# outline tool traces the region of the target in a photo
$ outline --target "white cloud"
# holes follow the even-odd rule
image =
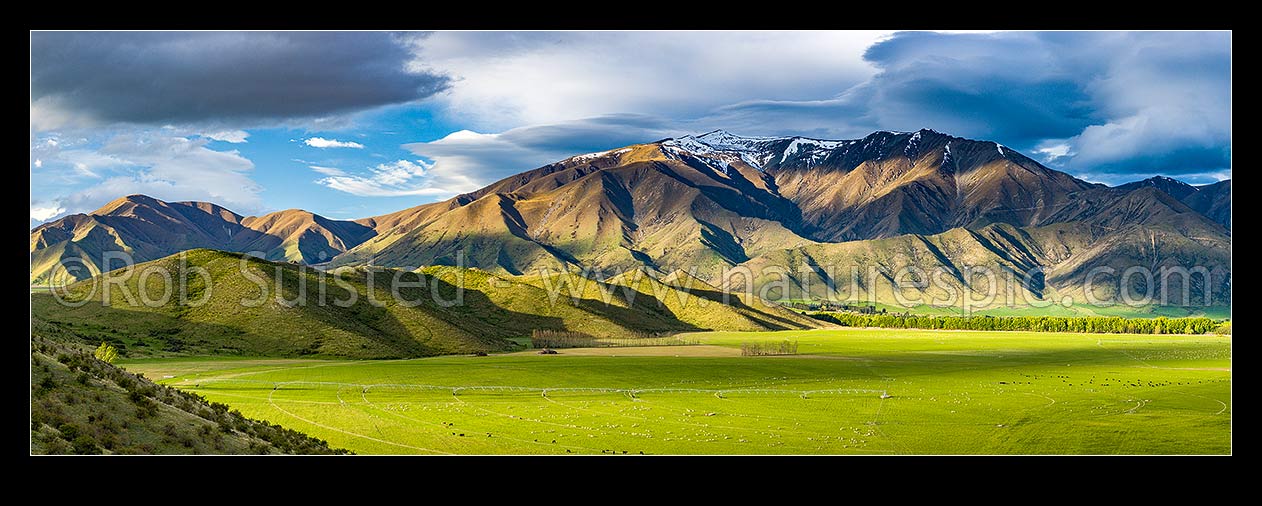
[[[57,216],[65,212],[65,208],[55,205],[43,205],[39,206],[35,205],[30,205],[30,217],[35,220],[41,221],[45,221]]]
[[[345,171],[337,168],[313,165],[309,165],[309,168],[318,173],[323,174],[329,176],[342,176],[346,175]]]
[[[53,97],[45,97],[30,101],[30,129],[34,131],[47,131],[60,128],[82,128],[96,126],[97,122],[76,114],[63,104],[63,100]]]
[[[392,185],[397,185],[405,183],[414,177],[424,176],[425,168],[423,165],[406,160],[398,160],[389,164],[380,164],[373,169],[377,180],[383,184]]]
[[[84,148],[78,148],[59,152],[58,156],[60,160],[70,164],[77,175],[99,180],[102,176],[97,171],[127,165],[129,162],[112,155]]]
[[[48,138],[31,144],[31,156],[35,159],[34,166],[41,169],[47,167],[41,174],[42,182],[55,182],[65,184],[79,183],[87,179],[102,179],[100,172],[126,164],[125,161],[88,147],[86,139],[75,139],[63,140],[56,138]]]
[[[876,69],[862,59],[863,50],[889,32],[839,31],[729,32],[439,32],[417,41],[414,70],[434,70],[455,77],[448,92],[434,98],[472,129],[499,131],[527,124],[542,124],[610,114],[631,112],[680,118],[698,116],[718,106],[754,99],[807,100],[832,96],[873,76]]]
[[[359,143],[351,141],[341,141],[333,139],[327,139],[320,137],[312,137],[304,140],[303,142],[308,146],[324,149],[327,148],[343,148],[364,149],[363,145]]]
[[[91,178],[98,179],[102,177],[95,172],[90,169],[86,163],[76,162],[72,164],[75,171],[80,174]]]
[[[333,175],[317,180],[317,183],[336,190],[363,197],[434,196],[444,196],[476,189],[476,186],[454,187],[446,184],[434,185],[439,181],[432,177],[427,177],[428,170],[433,166],[423,161],[398,160],[387,164],[380,164],[373,168],[365,175]]]
[[[246,143],[249,136],[249,133],[242,130],[225,130],[221,131],[207,133],[203,133],[202,136],[218,141],[233,143]]]
[[[1174,173],[1194,173],[1210,169],[1218,169],[1229,166],[1230,128],[1222,121],[1187,121],[1188,113],[1174,110],[1168,106],[1159,106],[1146,109],[1134,115],[1087,127],[1078,135],[1069,139],[1074,155],[1072,161],[1074,165],[1113,172],[1140,172],[1149,167],[1178,171]],[[1221,149],[1221,158],[1206,160],[1204,153],[1211,153]]]
[[[677,129],[672,122],[645,115],[611,115],[580,120],[516,128],[492,135],[463,129],[431,142],[404,144],[405,149],[434,162],[428,173],[432,187],[447,188],[451,195],[471,191],[506,177],[578,154],[599,151],[676,136],[687,132]]]
[[[55,205],[69,212],[87,212],[123,195],[141,193],[165,200],[195,200],[215,202],[239,212],[255,212],[263,209],[259,185],[249,177],[255,165],[236,151],[216,151],[206,147],[210,139],[130,134],[113,136],[97,149],[82,148],[59,153],[59,163],[72,173],[87,172],[101,179],[99,183],[55,199]]]
[[[749,125],[801,134],[812,125],[822,129],[912,130],[927,127],[965,137],[992,140],[1045,156],[1044,160],[1075,173],[1200,174],[1230,167],[1231,113],[1231,38],[1228,32],[1004,32],[995,34],[902,32],[866,49],[863,55],[881,71],[867,81],[826,100],[761,99],[720,107],[709,121],[723,121],[725,128],[742,131]]]
[[[1072,154],[1070,145],[1065,140],[1050,140],[1042,143],[1032,151],[1037,154],[1043,155],[1044,159],[1048,161],[1067,156]]]

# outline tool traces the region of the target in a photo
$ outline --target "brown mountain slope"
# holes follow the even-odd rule
[[[1094,186],[1045,167],[1032,160],[992,142],[980,142],[948,136],[928,129],[912,133],[879,132],[859,141],[851,141],[831,150],[809,153],[801,148],[765,168],[773,176],[780,193],[797,204],[813,239],[830,242],[879,238],[909,233],[934,234],[959,226],[978,227],[993,223],[1007,223],[1020,226],[1037,225],[1051,216],[1056,208]]]
[[[1197,191],[1186,196],[1181,199],[1186,205],[1230,230],[1231,226],[1231,180],[1225,180],[1217,183],[1197,187]]]
[[[259,251],[268,259],[316,263],[327,260],[373,236],[376,232],[368,226],[354,222],[332,220],[300,210],[283,211],[260,217],[244,217],[214,204],[202,202],[166,202],[143,195],[131,195],[117,199],[90,213],[71,215],[36,227],[31,233],[31,266],[30,279],[32,284],[62,284],[88,278],[100,272],[109,255],[127,255],[139,263],[196,248],[211,248],[244,252]],[[115,261],[111,268],[122,267],[122,261]]]
[[[1085,298],[1082,287],[1094,269],[1102,280],[1118,287],[1116,291],[1097,294],[1096,299],[1112,300],[1121,295],[1119,278],[1131,267],[1142,267],[1159,278],[1164,270],[1204,268],[1211,278],[1193,278],[1188,298],[1172,292],[1183,289],[1183,277],[1170,276],[1164,290],[1158,290],[1154,295],[1176,301],[1193,298],[1199,301],[1185,304],[1203,303],[1207,291],[1210,301],[1228,302],[1230,294],[1231,241],[1226,230],[1159,189],[1148,186],[1125,194],[1094,215],[1081,220],[1032,229],[1030,233],[1055,255],[1044,262],[1054,266],[1046,273],[1050,284],[1077,287],[1072,292]],[[1127,280],[1134,294],[1147,293],[1142,273]],[[1155,277],[1153,282],[1160,286],[1161,280]]]
[[[1178,200],[1182,201],[1198,191],[1198,188],[1173,178],[1162,176],[1156,176],[1143,180],[1126,183],[1115,188],[1123,192],[1128,192],[1145,187],[1149,187],[1157,189]]]
[[[859,302],[870,300],[899,305],[938,304],[959,307],[966,296],[973,306],[1060,304],[1064,296],[1079,304],[1101,301],[1116,303],[1123,299],[1123,283],[1128,281],[1126,297],[1145,305],[1210,305],[1230,302],[1230,240],[1220,228],[1158,190],[1147,188],[1132,192],[1087,220],[1021,228],[1006,224],[993,224],[977,229],[959,228],[935,235],[904,235],[886,239],[819,244],[767,254],[739,265],[718,282],[732,290],[752,290],[766,298],[815,298],[838,297]],[[1122,275],[1134,266],[1142,269],[1123,282]],[[1172,272],[1162,282],[1163,268]],[[1145,272],[1154,274],[1151,282],[1145,280]]]
[[[811,243],[783,225],[794,221],[791,204],[768,190],[758,172],[722,171],[692,158],[669,158],[651,144],[593,160],[607,168],[589,171],[580,167],[551,167],[492,185],[512,192],[471,194],[452,200],[474,198],[397,238],[371,240],[334,261],[334,265],[348,265],[366,261],[363,252],[379,247],[369,260],[376,265],[417,265],[452,263],[457,250],[464,249],[470,265],[520,273],[546,266],[554,270],[570,265],[617,272],[643,265],[655,266],[702,265],[710,267],[737,263],[763,251]],[[641,153],[643,159],[620,165],[609,160]]]
[[[584,269],[612,273],[647,266],[662,274],[695,267],[699,278],[716,285],[740,287],[723,276],[723,269],[780,265],[880,266],[890,272],[909,265],[941,267],[957,274],[963,265],[990,263],[1017,274],[1037,273],[1036,288],[1024,289],[1042,298],[1081,280],[1080,266],[1113,265],[1106,244],[1130,245],[1145,234],[1184,242],[1187,250],[1224,248],[1228,232],[1151,184],[1116,189],[1085,182],[1046,167],[1001,145],[925,131],[906,133],[880,132],[855,141],[827,141],[799,138],[747,138],[719,132],[579,156],[507,178],[478,191],[416,209],[412,217],[394,216],[374,223],[402,223],[334,260],[333,264],[418,265],[451,263],[462,250],[467,265],[516,274],[541,269]],[[1229,273],[1220,251],[1176,258],[1209,260],[1217,271]],[[771,279],[759,274],[752,284],[760,289]],[[883,300],[893,295],[889,290],[875,289]],[[1132,262],[1140,258],[1129,254],[1118,256]]]
[[[195,205],[183,203],[168,203],[142,195],[132,195],[114,200],[93,213],[72,215],[37,227],[32,232],[31,283],[59,284],[85,278],[100,272],[109,253],[128,255],[140,261],[161,257],[174,252],[226,243],[242,228],[239,216],[211,204]]]
[[[373,228],[355,222],[331,220],[297,208],[268,214],[260,217],[246,217],[239,222],[250,231],[238,233],[229,245],[229,250],[246,252],[253,251],[265,252],[268,259],[279,260],[294,260],[310,264],[322,263],[375,235]]]
[[[862,139],[833,141],[793,137],[742,137],[719,131],[577,156],[500,180],[478,191],[376,217],[341,223],[296,210],[247,219],[207,205],[125,203],[102,213],[122,213],[123,219],[80,214],[32,230],[32,279],[47,278],[59,258],[125,248],[149,253],[219,241],[222,249],[266,251],[269,258],[319,263],[332,256],[331,266],[416,267],[430,265],[463,265],[515,276],[569,270],[606,276],[646,266],[659,276],[694,268],[698,279],[719,286],[742,286],[722,272],[741,266],[877,266],[891,273],[909,265],[943,267],[962,285],[964,265],[987,261],[1009,272],[1039,276],[1037,287],[1020,289],[1046,297],[1072,292],[1090,269],[1134,262],[1154,267],[1198,260],[1217,275],[1207,286],[1214,293],[1224,293],[1230,275],[1230,182],[1196,188],[1165,177],[1114,187],[1088,183],[1049,168],[1002,145],[923,130],[915,132],[876,132]],[[759,272],[750,284],[758,289],[776,277]],[[102,225],[110,219],[125,221],[115,226]],[[165,223],[151,233],[147,223]],[[186,231],[162,237],[166,229]],[[164,240],[139,239],[155,233]]]

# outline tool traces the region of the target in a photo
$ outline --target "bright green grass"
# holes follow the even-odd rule
[[[923,453],[1146,454],[1231,452],[1231,338],[1219,336],[1120,335],[865,329],[836,330],[697,334],[704,343],[734,347],[753,340],[798,339],[802,355],[790,357],[666,357],[501,355],[486,357],[443,357],[394,361],[285,361],[153,360],[125,364],[128,368],[196,392],[260,418],[300,430],[361,453],[554,453],[739,454],[787,453],[868,454]],[[579,390],[540,392],[540,388],[635,389],[639,392]],[[523,388],[462,389],[475,386]]]

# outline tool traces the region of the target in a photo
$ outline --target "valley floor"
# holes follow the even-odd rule
[[[1231,453],[1231,337],[857,329],[749,333],[717,332],[694,334],[702,345],[649,348],[569,349],[554,355],[515,353],[482,357],[456,356],[394,361],[155,359],[123,363],[127,369],[239,409],[245,416],[267,420],[328,440],[331,445],[364,454],[1218,454]],[[798,356],[740,357],[742,343],[798,341]]]

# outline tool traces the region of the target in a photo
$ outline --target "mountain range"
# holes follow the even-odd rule
[[[825,295],[829,283],[844,284],[837,271],[876,269],[883,283],[855,279],[859,291],[884,301],[895,297],[894,275],[901,267],[941,268],[950,274],[948,284],[976,290],[978,281],[965,274],[967,265],[986,265],[1033,281],[1004,293],[1055,301],[1065,294],[1083,300],[1082,282],[1097,268],[1204,266],[1210,274],[1208,281],[1193,279],[1188,288],[1194,299],[1209,291],[1214,304],[1230,300],[1231,181],[1197,187],[1162,176],[1113,187],[1088,182],[1048,167],[999,143],[964,139],[926,129],[915,132],[877,132],[857,140],[823,140],[800,137],[745,137],[718,131],[576,156],[506,178],[474,192],[380,216],[345,222],[294,209],[248,218],[207,202],[165,202],[141,195],[125,196],[91,213],[71,215],[36,227],[31,233],[31,284],[60,284],[99,274],[106,251],[125,251],[141,262],[194,248],[260,252],[267,259],[329,266],[414,267],[459,264],[509,276],[548,271],[581,270],[599,278],[641,268],[660,276],[682,270],[715,287],[757,289],[775,285],[782,296]],[[60,261],[74,256],[87,259],[83,268],[67,270]],[[1090,295],[1098,299],[1117,300],[1117,286]],[[781,277],[768,267],[782,267],[789,273]],[[746,266],[753,275],[737,275]]]

